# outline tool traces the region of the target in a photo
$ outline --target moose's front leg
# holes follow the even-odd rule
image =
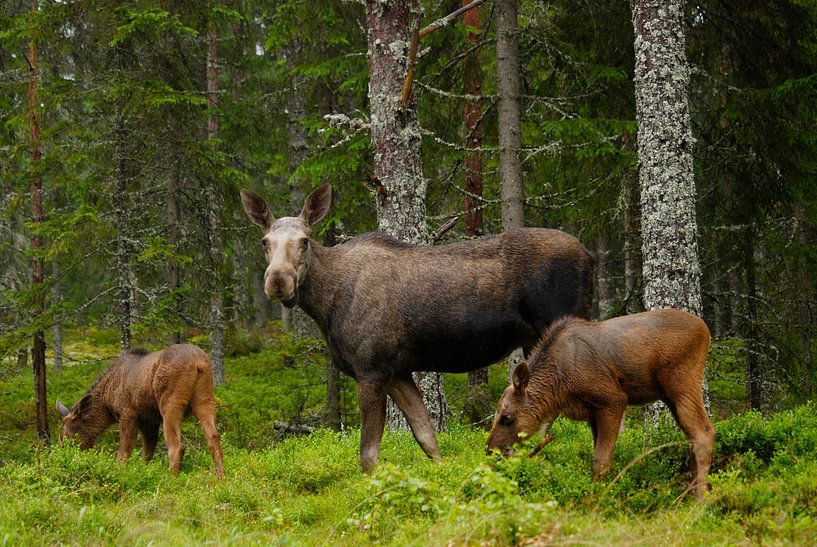
[[[386,403],[386,385],[381,381],[376,381],[359,380],[357,386],[359,404],[361,415],[361,431],[360,454],[361,465],[364,472],[371,472],[378,465],[381,443],[385,425]]]
[[[134,447],[137,434],[137,420],[132,416],[124,414],[120,417],[119,424],[119,449],[117,457],[117,461],[123,461],[128,459]]]

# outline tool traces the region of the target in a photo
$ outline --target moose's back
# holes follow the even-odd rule
[[[588,317],[591,303],[593,261],[586,249],[576,238],[558,230],[528,228],[506,232],[496,236],[448,245],[417,247],[398,242],[381,234],[366,234],[336,249],[342,250],[337,270],[336,289],[330,296],[329,312],[322,322],[343,367],[343,362],[355,363],[358,370],[367,363],[394,363],[393,372],[427,370],[458,372],[472,370],[499,360],[518,346],[532,346],[548,323],[565,314]]]

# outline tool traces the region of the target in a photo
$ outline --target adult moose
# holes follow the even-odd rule
[[[336,247],[324,247],[309,238],[312,226],[327,214],[331,201],[331,185],[324,184],[308,195],[300,216],[275,219],[264,199],[251,191],[240,192],[246,214],[265,232],[262,239],[268,263],[264,276],[264,293],[288,306],[298,305],[316,321],[327,342],[330,357],[337,366],[356,380],[361,417],[361,465],[366,472],[374,468],[378,461],[385,420],[386,394],[390,395],[405,415],[417,442],[431,459],[441,459],[432,424],[411,373],[417,371],[464,372],[480,368],[505,357],[516,347],[530,348],[550,321],[568,313],[588,317],[592,300],[592,257],[577,239],[560,231],[547,229],[517,229],[488,238],[438,246],[411,246],[380,233],[367,233]]]
[[[171,345],[162,351],[149,353],[142,350],[126,351],[102,374],[83,397],[69,410],[59,400],[55,405],[63,417],[59,439],[78,437],[80,448],[89,449],[110,425],[118,421],[120,442],[117,460],[127,460],[134,446],[138,429],[142,434],[142,452],[145,460],[151,460],[157,444],[159,427],[162,424],[168,452],[170,470],[174,475],[179,472],[184,452],[180,426],[186,416],[193,414],[199,422],[213,459],[217,476],[223,479],[223,456],[216,424],[216,402],[209,357],[200,349],[192,344]]]
[[[521,363],[514,369],[512,383],[504,392],[498,403],[492,430],[488,439],[488,448],[501,450],[505,455],[512,453],[514,443],[535,433],[543,423],[547,430],[558,415],[563,414],[570,419],[587,421],[591,427],[594,441],[593,473],[597,478],[609,471],[621,419],[628,404],[643,404],[660,399],[665,402],[690,442],[691,470],[690,488],[700,500],[706,488],[706,477],[709,470],[716,433],[707,415],[702,394],[702,382],[711,334],[704,321],[690,313],[675,309],[659,309],[594,323],[582,319],[567,317],[554,323],[546,332],[526,363]]]

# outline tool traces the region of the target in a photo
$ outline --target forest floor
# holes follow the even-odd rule
[[[270,338],[233,335],[226,383],[217,390],[226,476],[223,482],[215,478],[202,435],[191,418],[185,425],[186,457],[179,477],[169,476],[163,441],[153,462],[144,463],[136,452],[127,464],[115,464],[116,432],[112,427],[93,450],[81,452],[72,444],[43,448],[34,440],[31,374],[2,363],[0,374],[0,545],[39,544],[347,544],[376,543],[407,545],[485,544],[734,544],[738,543],[817,544],[817,404],[811,403],[763,417],[756,413],[736,413],[715,422],[718,434],[710,491],[703,504],[686,494],[687,447],[680,432],[671,425],[645,431],[634,412],[619,439],[612,473],[606,481],[591,481],[592,439],[587,425],[559,419],[553,429],[556,440],[535,458],[515,457],[503,461],[485,453],[486,432],[455,423],[464,377],[451,377],[449,391],[454,410],[449,430],[438,436],[444,460],[440,465],[427,460],[408,432],[386,432],[381,465],[372,476],[360,472],[353,383],[343,381],[343,416],[351,426],[338,433],[323,429],[303,437],[282,438],[273,426],[276,421],[313,425],[323,402],[325,383],[320,343],[313,340],[296,341],[273,332]],[[49,404],[59,397],[68,405],[80,397],[117,351],[115,333],[86,329],[71,333],[66,351],[72,358],[59,373],[49,368]],[[494,400],[505,378],[502,366],[491,371]],[[57,436],[59,416],[51,412],[51,432]]]

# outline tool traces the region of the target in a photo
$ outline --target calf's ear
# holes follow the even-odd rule
[[[243,207],[248,217],[266,233],[269,229],[274,221],[274,216],[272,215],[266,202],[260,195],[248,190],[241,190],[240,194]]]
[[[300,217],[305,221],[308,226],[311,226],[323,219],[328,212],[331,204],[332,190],[330,183],[325,183],[317,188],[307,197],[302,211]]]
[[[515,393],[522,394],[525,392],[529,379],[529,369],[526,362],[521,362],[514,368],[512,376],[512,381]]]

